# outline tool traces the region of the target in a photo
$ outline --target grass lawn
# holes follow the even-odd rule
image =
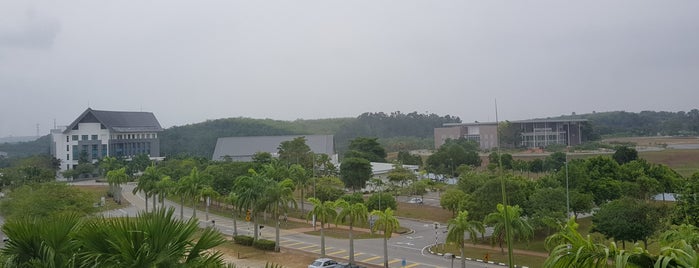
[[[105,197],[105,206],[98,208],[98,211],[108,211],[126,207],[130,205],[127,200],[122,200],[122,204],[117,204],[112,197],[107,197],[108,186],[100,185],[80,185],[76,187],[82,191],[89,193],[92,197],[96,204],[100,202],[101,197]]]
[[[349,233],[348,229],[331,227],[324,229],[324,236],[341,239],[349,239]],[[383,236],[377,232],[377,233],[373,234],[363,231],[353,230],[353,239],[363,239],[382,238]],[[304,232],[307,234],[320,236],[320,228],[317,228],[317,231]]]
[[[397,209],[394,213],[395,216],[420,220],[424,220],[424,221],[445,223],[452,218],[452,213],[449,211],[440,207],[438,207],[423,205],[404,203],[399,202]]]
[[[684,150],[668,149],[661,151],[639,152],[639,158],[643,158],[652,163],[657,163],[666,165],[686,177],[690,176],[694,173],[699,172],[699,150]]]

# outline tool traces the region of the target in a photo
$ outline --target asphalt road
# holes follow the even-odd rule
[[[411,229],[415,232],[392,237],[388,243],[389,267],[404,267],[408,268],[417,267],[451,267],[451,259],[429,253],[426,249],[437,242],[444,243],[446,225],[441,223],[436,231],[432,222],[424,222],[407,219],[399,219],[400,225]],[[320,236],[309,235],[292,230],[281,229],[280,233],[281,247],[319,254],[320,250]],[[383,239],[356,239],[355,244],[355,261],[374,266],[383,266]],[[138,212],[145,208],[145,199],[139,194],[135,195],[131,193],[135,185],[128,184],[123,187],[123,197],[130,202],[132,206],[114,211],[105,212],[105,216],[136,216]],[[345,239],[337,239],[326,237],[326,256],[346,262],[349,257],[348,249],[350,243]],[[210,216],[209,221],[204,220],[206,212],[197,210],[197,215],[200,220],[200,226],[204,227],[213,225],[224,234],[233,235],[233,220],[229,218],[224,218],[217,216]],[[238,234],[252,234],[252,224],[244,221],[237,221]],[[271,226],[266,226],[260,234],[263,239],[275,240],[275,229]],[[494,267],[502,267],[499,265],[473,261],[467,261],[467,267],[471,268]],[[164,205],[176,208],[175,216],[179,219],[180,211],[180,205],[167,201]],[[184,207],[184,218],[192,217],[192,208]],[[427,206],[435,200],[427,195],[424,200]],[[460,267],[460,259],[455,259],[453,267]],[[215,225],[210,221],[215,220]],[[149,199],[149,210],[151,203]]]

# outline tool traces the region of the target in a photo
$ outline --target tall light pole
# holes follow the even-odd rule
[[[568,154],[569,150],[566,150],[565,159],[565,165],[566,185],[566,206],[567,212],[566,216],[570,218],[570,204],[569,185],[568,164]],[[567,127],[568,125],[567,138],[567,142],[568,148],[570,145],[570,122],[568,122]]]

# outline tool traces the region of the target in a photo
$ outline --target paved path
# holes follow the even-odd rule
[[[435,232],[433,225],[429,223],[404,219],[400,219],[402,226],[409,226],[417,233],[404,235],[394,235],[389,241],[389,267],[423,268],[430,267],[449,267],[452,262],[441,256],[431,254],[428,250],[440,237],[431,236],[415,235],[421,233],[435,233],[439,236],[439,232]],[[314,254],[320,254],[320,237],[313,235],[304,234],[313,230],[312,226],[301,228],[280,230],[280,246],[285,249],[297,250]],[[355,239],[355,261],[370,267],[383,267],[383,239]],[[134,195],[132,191],[135,185],[131,183],[123,186],[123,198],[131,203],[132,207],[106,213],[134,216],[145,208],[145,200],[140,194]],[[213,226],[225,234],[231,236],[234,232],[234,222],[232,218],[210,215],[210,221],[200,220],[205,217],[205,211],[197,210],[196,215],[200,218],[199,222],[201,227]],[[348,246],[348,240],[326,237],[326,255],[335,259],[340,259],[345,262],[349,259]],[[236,221],[238,234],[252,235],[253,224],[243,221]],[[275,240],[275,228],[267,225],[260,233],[262,239]],[[466,267],[502,267],[499,265],[473,261],[468,261]],[[180,218],[180,205],[170,201],[166,201],[164,206],[176,208],[175,217]],[[185,206],[183,212],[185,218],[191,217],[193,212],[191,208]],[[149,210],[153,203],[149,198]],[[358,230],[370,231],[366,229],[354,228]],[[443,243],[444,234],[440,236]],[[213,225],[211,220],[216,221]],[[459,265],[457,260],[455,265]]]

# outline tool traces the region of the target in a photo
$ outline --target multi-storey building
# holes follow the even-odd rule
[[[581,123],[588,121],[585,119],[535,119],[531,120],[510,121],[513,130],[514,140],[509,146],[523,147],[528,148],[542,148],[552,145],[557,144],[569,146],[574,146],[582,143]],[[435,128],[434,132],[435,144],[435,148],[439,148],[448,139],[456,139],[463,138],[475,141],[483,151],[498,147],[501,142],[498,136],[498,124],[494,122],[474,123],[452,123],[446,124],[441,128]],[[503,147],[508,146],[504,141]]]
[[[93,162],[106,156],[122,157],[127,158],[140,154],[146,154],[152,157],[158,157],[160,153],[158,134],[163,130],[153,113],[144,112],[102,111],[89,108],[72,123],[64,129],[55,129],[51,131],[52,142],[51,147],[51,154],[61,161],[60,170],[65,171],[76,167],[81,157],[88,161]]]

